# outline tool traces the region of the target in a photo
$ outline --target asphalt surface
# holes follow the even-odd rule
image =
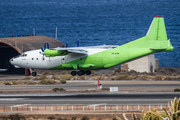
[[[146,90],[169,90],[173,91],[175,88],[179,88],[180,84],[180,81],[105,81],[101,80],[100,83],[101,83],[103,87],[117,87],[121,90],[117,93],[112,93],[108,92],[96,93],[98,92],[92,93],[57,93],[0,93],[0,106],[25,105],[32,105],[36,106],[47,105],[88,105],[96,104],[123,105],[159,105],[164,104],[165,106],[169,100],[173,100],[175,96],[176,97],[178,98],[180,97],[180,93],[170,92],[135,92],[141,89]],[[78,90],[97,89],[97,81],[68,81],[67,84],[45,85],[0,85],[0,91],[12,91],[37,90],[44,89],[44,90],[56,88],[63,88],[67,90],[68,91]],[[131,90],[134,92],[129,92],[129,90]]]
[[[31,90],[46,90],[56,88],[63,88],[67,90],[67,91],[78,90],[84,90],[93,89],[97,89],[97,81],[67,81],[67,83],[65,84],[46,85],[0,85],[0,91],[14,91]],[[100,81],[100,82],[102,85],[102,87],[117,87],[120,89],[133,89],[137,90],[142,88],[143,89],[152,89],[172,90],[176,88],[180,88],[180,81]]]
[[[123,105],[159,105],[164,104],[165,106],[169,100],[173,100],[175,96],[176,97],[178,98],[180,97],[180,93],[172,93],[168,92],[154,93],[150,92],[152,93],[35,93],[31,93],[11,94],[13,93],[5,94],[1,93],[0,96],[0,106],[7,106],[27,104],[30,105],[40,105],[38,106],[45,105],[80,105],[85,105],[98,104]]]

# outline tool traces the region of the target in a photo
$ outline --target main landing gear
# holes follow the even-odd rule
[[[76,74],[79,76],[87,74],[85,75],[91,75],[91,71],[89,70],[87,70],[83,71],[85,70],[81,70],[79,71],[75,72],[77,71],[71,71],[71,75],[74,76],[76,76]]]

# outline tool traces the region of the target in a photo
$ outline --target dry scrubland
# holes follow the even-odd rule
[[[23,80],[9,81],[0,81],[0,84],[9,85],[24,85],[43,84],[65,84],[66,82],[66,80],[101,80],[180,80],[180,68],[174,69],[176,68],[160,68],[154,73],[145,73],[147,72],[140,73],[133,70],[130,71],[125,73],[122,73],[118,67],[118,69],[112,68],[110,69],[114,69],[114,71],[106,73],[98,74],[97,75],[98,71],[92,71],[92,74],[89,76],[85,75],[79,76],[72,76],[70,75],[70,71],[66,71],[58,70],[60,71],[44,70],[36,70],[38,74],[36,77],[28,76],[26,76]]]
[[[167,108],[163,108],[163,110],[162,111],[158,111],[155,109],[150,110],[146,111],[144,110],[141,112],[136,112],[138,113],[132,112],[128,112],[124,113],[120,112],[111,112],[107,113],[99,112],[93,113],[81,114],[79,111],[79,114],[73,114],[75,115],[69,114],[62,115],[56,114],[36,114],[32,115],[30,114],[22,115],[24,114],[18,115],[20,114],[5,115],[1,115],[0,118],[2,120],[9,120],[7,119],[14,120],[53,120],[164,120],[164,118],[171,120],[179,120],[180,116],[180,99],[174,98],[174,99],[175,100],[170,103],[169,101],[167,105],[168,106]]]

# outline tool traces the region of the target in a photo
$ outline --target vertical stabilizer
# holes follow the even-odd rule
[[[160,16],[155,16],[152,22],[146,35],[148,40],[167,40],[166,28],[165,27],[164,18]]]

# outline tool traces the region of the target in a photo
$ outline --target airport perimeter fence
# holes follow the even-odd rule
[[[69,105],[67,106],[0,106],[0,112],[10,112],[15,111],[13,112],[18,111],[30,111],[28,112],[34,111],[32,112],[39,111],[137,111],[148,110],[155,109],[155,108],[159,111],[160,111],[164,108],[168,109],[167,108],[167,105],[93,105],[87,106],[79,105],[75,105],[71,106]]]

